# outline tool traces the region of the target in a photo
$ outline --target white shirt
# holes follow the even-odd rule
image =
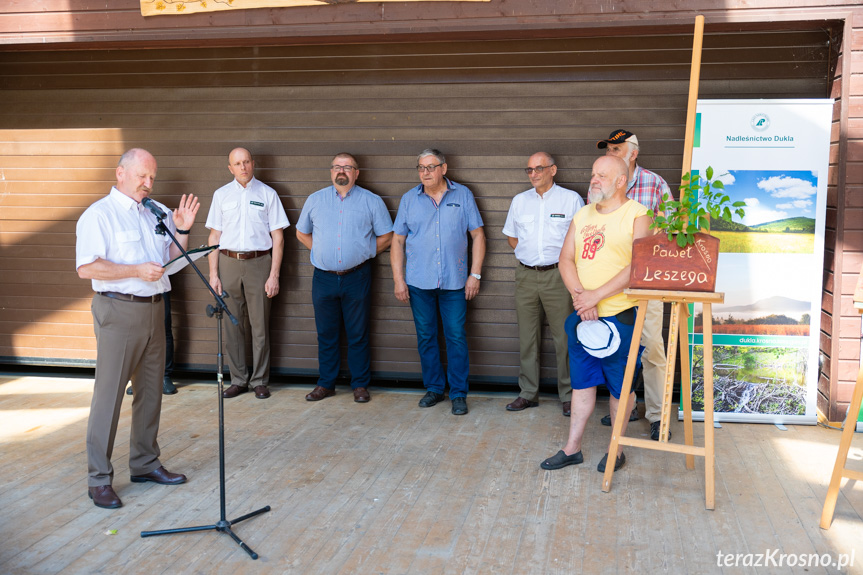
[[[515,256],[523,264],[529,266],[543,266],[558,263],[561,249],[573,215],[584,206],[583,199],[575,192],[555,184],[543,195],[538,194],[534,188],[516,195],[513,199],[502,231],[504,235],[519,239],[515,250]]]
[[[169,261],[169,250],[172,243],[168,235],[156,235],[155,230],[157,222],[155,216],[140,204],[113,187],[108,195],[91,205],[79,218],[76,229],[76,269],[100,259],[119,264],[137,264],[149,262],[164,264]],[[116,292],[147,297],[171,290],[168,274],[156,281],[150,282],[137,278],[127,278],[109,281],[92,279],[92,289],[97,292]],[[163,222],[172,233],[176,232],[170,210],[158,202],[154,202],[168,215]]]
[[[271,231],[286,228],[290,226],[287,216],[276,191],[253,177],[245,188],[235,180],[215,191],[205,227],[221,232],[220,243],[221,248],[240,252],[269,250],[272,246]]]

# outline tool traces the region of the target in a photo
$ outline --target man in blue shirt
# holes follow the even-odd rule
[[[402,196],[394,226],[391,259],[396,299],[411,305],[416,329],[423,381],[428,393],[419,402],[419,407],[431,407],[444,399],[445,383],[449,382],[453,415],[465,415],[468,411],[467,402],[469,362],[465,326],[467,302],[478,294],[485,251],[485,239],[482,220],[473,195],[468,188],[446,178],[447,166],[444,155],[436,149],[425,149],[417,158],[417,168],[421,183]],[[440,357],[437,333],[439,308],[447,349],[447,371],[445,379]],[[472,239],[471,261],[468,269],[468,233]]]
[[[318,339],[319,379],[316,388],[305,397],[309,401],[317,401],[334,395],[335,382],[340,368],[340,328],[344,325],[348,342],[348,359],[355,403],[369,402],[370,359],[371,259],[389,247],[392,240],[392,220],[382,199],[375,194],[355,184],[359,174],[358,162],[351,154],[341,153],[332,158],[330,175],[333,184],[314,193],[306,200],[296,227],[297,239],[311,251],[310,260],[314,268],[312,295]]]

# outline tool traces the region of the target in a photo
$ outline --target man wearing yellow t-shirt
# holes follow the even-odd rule
[[[606,384],[611,394],[610,409],[613,422],[619,408],[631,412],[635,402],[634,392],[621,405],[620,396],[623,377],[634,327],[636,302],[622,293],[629,283],[633,240],[648,236],[650,222],[649,209],[626,197],[628,168],[622,159],[611,156],[604,156],[596,160],[593,166],[589,191],[590,204],[575,214],[564,242],[560,257],[559,269],[565,284],[572,296],[575,310],[565,322],[569,348],[572,395],[570,431],[568,441],[561,451],[541,463],[542,469],[557,469],[582,462],[581,444],[586,424],[595,407],[596,386]],[[620,451],[614,469],[619,469],[626,459]],[[604,473],[608,453],[596,468]],[[626,431],[626,420],[621,434]]]

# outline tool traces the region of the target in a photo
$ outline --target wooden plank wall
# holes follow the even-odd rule
[[[450,39],[509,37],[529,35],[540,37],[556,31],[577,31],[578,35],[604,36],[609,29],[621,34],[641,34],[638,29],[653,26],[691,31],[696,14],[705,14],[708,30],[720,26],[726,31],[743,29],[754,22],[758,28],[793,27],[799,22],[807,22],[814,28],[825,26],[830,19],[839,19],[861,11],[859,0],[691,0],[684,3],[660,2],[653,0],[617,0],[612,3],[563,0],[495,0],[479,3],[469,2],[341,3],[337,5],[228,11],[170,16],[141,17],[139,0],[6,0],[0,4],[0,45],[31,45],[36,49],[58,43],[116,43],[145,42],[154,47],[161,45],[242,45],[272,43],[284,44],[287,37],[298,43],[325,42],[353,42],[386,36],[404,35],[415,40],[420,36],[446,37]]]
[[[78,279],[74,270],[74,228],[81,211],[109,190],[118,156],[128,147],[141,146],[154,152],[160,164],[155,196],[172,207],[184,192],[201,196],[202,208],[190,245],[206,242],[205,220],[213,190],[230,180],[225,155],[235,145],[247,145],[257,157],[259,178],[278,190],[292,223],[296,221],[306,196],[328,183],[328,160],[339,150],[357,154],[362,170],[359,183],[381,194],[394,216],[401,194],[416,183],[415,154],[431,145],[447,153],[452,177],[474,189],[490,241],[480,297],[468,307],[472,374],[480,380],[516,381],[518,352],[514,297],[514,258],[501,231],[512,196],[530,186],[522,171],[528,155],[543,148],[558,157],[560,183],[585,193],[596,140],[623,125],[637,132],[642,143],[641,163],[675,184],[679,179],[691,43],[691,36],[654,36],[505,41],[162,50],[124,50],[0,53],[0,163],[3,192],[0,196],[0,294],[5,309],[0,321],[0,356],[6,361],[87,363],[94,359],[89,283]],[[711,34],[705,40],[702,98],[825,97],[828,89],[827,35],[823,31]],[[282,274],[282,291],[274,306],[272,366],[277,373],[315,373],[317,366],[308,253],[289,232]],[[373,370],[380,377],[418,377],[419,368],[410,309],[394,300],[387,253],[376,261],[373,321]],[[213,364],[214,325],[202,312],[209,296],[186,271],[176,278],[175,329],[180,366],[202,369]],[[547,333],[543,347],[544,377],[554,377],[553,347]]]
[[[863,10],[858,9],[845,21],[841,63],[837,72],[842,76],[834,83],[843,105],[836,115],[837,127],[840,131],[837,149],[835,176],[838,188],[836,218],[836,245],[832,293],[825,292],[825,310],[830,310],[832,322],[831,352],[826,358],[828,385],[819,388],[828,392],[829,410],[824,412],[830,421],[843,421],[851,399],[861,360],[861,315],[853,306],[852,297],[857,278],[863,264]]]

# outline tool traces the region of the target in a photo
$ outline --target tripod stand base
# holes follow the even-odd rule
[[[141,531],[141,538],[146,537],[190,532],[214,530],[229,535],[242,549],[248,553],[253,560],[257,560],[259,556],[240,539],[231,529],[232,525],[261,514],[271,510],[270,505],[262,508],[230,521],[222,520],[215,524],[211,525],[180,528],[152,531]]]

